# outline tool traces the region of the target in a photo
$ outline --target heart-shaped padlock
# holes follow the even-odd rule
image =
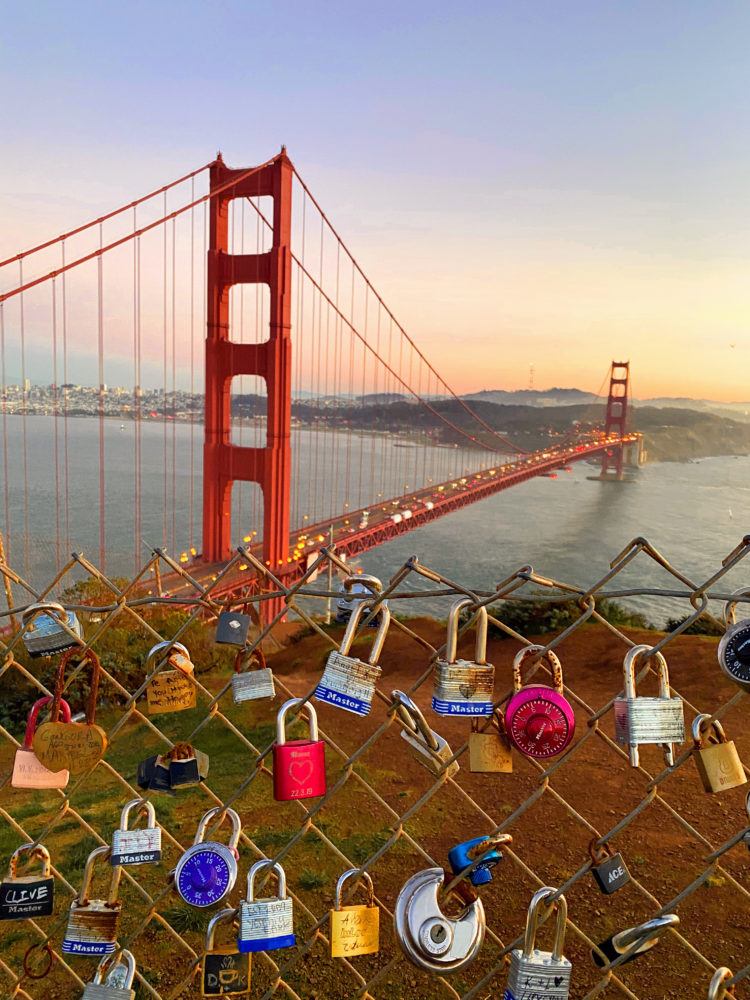
[[[73,773],[82,773],[95,766],[105,753],[107,746],[107,736],[103,729],[95,723],[96,703],[101,666],[98,658],[91,648],[81,651],[74,647],[63,654],[58,667],[49,721],[38,727],[33,740],[33,747],[36,757],[49,771],[56,772],[66,769]],[[59,721],[66,669],[72,660],[78,660],[91,666],[90,689],[86,705],[85,723]]]

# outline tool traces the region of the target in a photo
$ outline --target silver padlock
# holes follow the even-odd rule
[[[263,859],[251,865],[247,878],[247,891],[246,898],[240,901],[239,916],[240,925],[238,939],[238,948],[241,953],[274,950],[294,946],[296,939],[293,926],[293,900],[287,895],[285,871],[280,864]],[[278,891],[276,896],[255,899],[254,884],[257,873],[270,866],[276,875],[278,882]]]
[[[615,732],[618,744],[629,747],[629,759],[633,767],[639,767],[639,744],[659,744],[663,747],[665,761],[669,767],[674,763],[674,743],[684,742],[683,702],[678,696],[671,697],[667,664],[661,652],[656,653],[657,669],[659,680],[659,697],[637,696],[635,675],[637,658],[651,654],[651,647],[647,645],[638,645],[631,648],[626,655],[623,666],[625,696],[616,698],[614,702]]]
[[[266,664],[265,657],[259,645],[250,652],[244,649],[239,650],[235,658],[234,671],[232,678],[232,692],[234,704],[238,704],[246,701],[267,698],[273,698],[275,694],[275,685],[272,671]],[[247,660],[256,662],[257,666],[248,670],[243,669]]]
[[[439,868],[431,868],[419,872],[410,878],[401,889],[397,898],[394,913],[394,924],[396,936],[406,957],[420,968],[439,974],[454,973],[464,968],[476,958],[484,939],[486,924],[483,904],[478,898],[465,907],[457,918],[448,917],[440,907],[439,896],[445,880],[445,872]]]
[[[402,727],[401,736],[410,747],[416,760],[434,774],[440,776],[445,771],[447,777],[451,777],[459,771],[458,761],[449,762],[453,756],[453,752],[445,739],[431,729],[427,723],[422,712],[413,700],[401,690],[394,690],[391,696],[397,706],[397,715]]]
[[[111,872],[108,899],[89,899],[95,866],[98,859],[106,862],[109,858],[111,849],[107,844],[94,849],[86,861],[80,893],[70,906],[67,926],[62,945],[62,953],[67,954],[92,955],[109,955],[117,950],[116,939],[122,904],[117,898],[122,867],[114,867]]]
[[[549,904],[556,909],[556,919],[555,934],[552,952],[536,948],[536,935],[542,906],[558,891],[551,887],[543,887],[534,894],[528,910],[523,949],[512,950],[510,968],[503,1000],[531,1000],[535,998],[549,998],[553,1000],[568,1000],[570,990],[572,970],[572,964],[563,954],[567,914],[567,903],[564,896],[560,895]]]
[[[598,944],[592,951],[592,958],[597,966],[604,967],[617,961],[629,951],[628,957],[618,962],[618,966],[629,963],[654,947],[666,931],[679,926],[680,918],[675,914],[666,914],[625,930],[617,932]]]
[[[133,984],[135,978],[136,966],[134,957],[130,951],[124,949],[116,954],[105,956],[99,963],[93,981],[86,985],[81,1000],[135,1000],[135,992]]]
[[[156,826],[156,814],[153,804],[145,799],[140,798],[132,800],[125,805],[121,814],[120,827],[114,831],[110,861],[112,865],[126,866],[158,863],[161,858],[161,828]],[[145,812],[147,817],[147,826],[142,829],[128,830],[129,815],[134,810],[138,813]]]
[[[24,629],[22,637],[25,648],[31,657],[47,656],[73,647],[82,643],[82,628],[76,615],[71,611],[66,611],[62,605],[56,602],[40,602],[28,606],[22,614]]]
[[[447,639],[444,657],[436,661],[434,671],[434,688],[431,708],[438,714],[452,716],[489,716],[493,713],[494,665],[486,663],[487,627],[488,622],[486,606],[479,607],[476,631],[474,661],[457,659],[458,630],[460,613],[463,609],[474,607],[473,602],[467,598],[455,601],[450,610],[447,623]]]
[[[363,615],[369,615],[373,608],[372,601],[364,600],[357,603],[349,617],[339,650],[334,650],[329,654],[323,675],[313,695],[319,701],[328,703],[360,716],[366,716],[370,712],[377,682],[383,672],[378,663],[390,622],[390,611],[383,606],[378,613],[378,629],[366,662],[350,655],[350,650]]]

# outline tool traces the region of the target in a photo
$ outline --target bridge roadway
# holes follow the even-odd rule
[[[286,564],[269,568],[287,583],[299,577],[322,546],[334,543],[339,557],[346,559],[355,556],[470,504],[533,478],[549,474],[571,463],[600,457],[607,451],[636,440],[637,435],[596,440],[564,448],[554,448],[528,454],[513,462],[501,464],[461,478],[427,486],[405,496],[386,501],[381,500],[367,508],[346,512],[334,518],[298,530],[290,537],[290,555]],[[255,576],[252,566],[240,562],[212,591],[212,597],[226,596],[252,586]],[[224,563],[202,564],[199,555],[184,567],[194,580],[205,586],[220,573]],[[163,574],[161,583],[162,592],[171,596],[194,594],[194,588],[176,574]],[[262,544],[248,547],[255,557],[262,560]]]

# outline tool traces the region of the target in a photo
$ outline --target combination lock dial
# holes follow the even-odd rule
[[[729,627],[719,643],[718,654],[720,664],[725,673],[737,684],[750,691],[750,619],[746,619]]]

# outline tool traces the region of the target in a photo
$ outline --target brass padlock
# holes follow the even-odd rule
[[[145,670],[148,675],[150,662],[160,654],[165,654],[167,664],[174,669],[160,670],[158,665],[151,677],[146,690],[149,715],[182,711],[196,707],[196,690],[193,678],[194,670],[187,648],[179,642],[163,641],[151,647],[146,659]]]
[[[63,939],[62,952],[67,954],[100,955],[112,954],[116,949],[117,930],[121,911],[121,903],[117,898],[122,868],[118,866],[112,867],[107,900],[89,898],[96,861],[108,862],[112,849],[106,844],[93,850],[86,861],[80,894],[70,905],[67,928]]]
[[[490,720],[472,719],[472,730],[469,736],[469,764],[471,773],[510,773],[514,770],[511,745],[506,732],[503,714],[497,708],[493,713]]]
[[[372,879],[368,872],[354,868],[346,871],[339,877],[336,887],[334,908],[330,911],[330,929],[331,957],[349,958],[358,955],[375,954],[379,949],[379,908],[374,900],[374,889]],[[342,898],[344,884],[350,878],[359,876],[363,879],[367,893],[367,904],[357,904],[343,905]]]
[[[53,911],[54,895],[54,879],[51,874],[50,854],[42,844],[35,845],[28,843],[17,848],[11,857],[8,876],[0,885],[0,920],[12,920],[51,915]],[[18,860],[22,854],[28,854],[28,860],[38,859],[42,861],[42,875],[17,875]]]
[[[734,742],[727,739],[722,724],[717,720],[712,721],[709,714],[700,714],[693,720],[692,733],[694,742],[693,757],[705,791],[709,793],[717,793],[747,783],[747,777]]]
[[[202,967],[201,996],[234,996],[247,994],[250,988],[251,958],[250,953],[239,953],[235,939],[230,946],[216,946],[214,942],[217,925],[223,922],[233,923],[238,911],[229,907],[213,915],[208,925]]]

